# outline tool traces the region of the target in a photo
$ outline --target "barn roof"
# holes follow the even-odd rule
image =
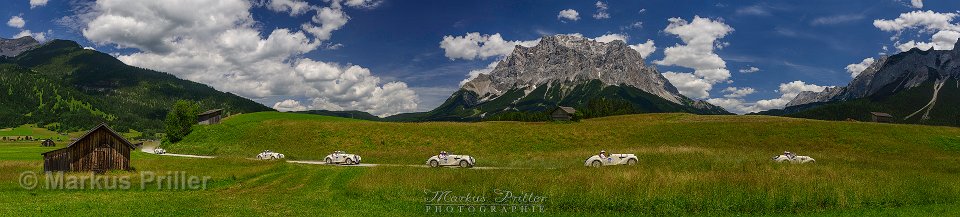
[[[557,110],[562,110],[567,113],[572,114],[576,113],[576,109],[575,109],[571,107],[566,107],[560,106],[562,107],[558,107]]]
[[[893,116],[887,113],[877,112],[869,112],[873,115],[878,117],[882,117],[893,118]]]
[[[216,113],[218,113],[222,111],[222,109],[211,109],[213,110],[209,110],[205,112],[198,114],[198,116],[202,116],[211,114]]]
[[[101,124],[94,128],[88,131],[82,136],[77,139],[70,144],[63,148],[49,151],[47,152],[42,153],[41,155],[45,155],[48,153],[61,150],[70,148],[71,147],[91,134],[99,129],[103,128],[109,133],[116,137],[124,144],[125,144],[132,149],[136,148],[127,140],[124,137],[117,133],[104,123],[101,123]]]

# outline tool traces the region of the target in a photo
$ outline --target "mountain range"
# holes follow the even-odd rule
[[[594,102],[614,102],[623,113],[682,112],[700,114],[731,114],[722,108],[703,101],[692,100],[680,94],[678,90],[653,67],[645,65],[641,54],[622,41],[600,42],[574,35],[553,35],[542,37],[537,45],[532,47],[516,46],[511,54],[502,59],[491,72],[479,75],[464,84],[438,108],[425,113],[401,115],[393,119],[402,119],[416,117],[426,120],[480,120],[511,112],[544,112],[563,105],[590,112],[590,106],[599,107]]]
[[[82,130],[103,122],[120,131],[131,129],[153,132],[162,132],[163,119],[174,102],[180,99],[198,101],[203,109],[221,108],[230,113],[243,113],[272,110],[266,106],[236,95],[218,91],[206,85],[181,79],[169,74],[127,65],[110,55],[93,50],[85,49],[74,41],[54,40],[41,44],[29,36],[16,39],[0,39],[0,105],[0,127],[10,127],[25,124],[35,124],[63,132]]]
[[[386,121],[463,121],[496,120],[532,116],[540,117],[560,106],[574,107],[589,117],[637,113],[681,112],[699,114],[731,114],[720,107],[684,96],[654,67],[645,65],[643,57],[623,41],[600,42],[574,35],[543,36],[534,47],[515,46],[513,52],[501,59],[489,73],[480,74],[466,82],[440,106],[428,112],[402,114],[381,118],[360,111],[307,111],[303,113]],[[7,127],[31,123],[62,131],[79,130],[104,121],[121,130],[131,129],[160,131],[164,117],[173,101],[182,99],[199,101],[204,109],[223,108],[230,114],[273,110],[263,105],[233,94],[220,92],[206,85],[181,79],[169,74],[127,65],[107,54],[83,48],[73,41],[55,40],[41,44],[29,36],[16,39],[0,39],[0,97],[0,126]],[[857,76],[846,87],[830,87],[818,92],[802,92],[783,108],[757,113],[759,114],[831,120],[870,120],[870,112],[885,112],[895,116],[896,122],[960,126],[960,111],[956,102],[960,97],[960,43],[952,50],[911,50],[890,56],[881,57]]]
[[[894,122],[905,123],[960,126],[960,42],[951,50],[921,50],[916,48],[890,56],[881,57],[860,73],[846,87],[831,87],[819,92],[805,91],[788,103],[786,108],[762,112],[758,114],[798,117],[828,120],[851,120],[870,121],[870,112],[882,112],[894,115]]]

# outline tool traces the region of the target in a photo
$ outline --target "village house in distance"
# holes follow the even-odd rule
[[[132,144],[105,124],[100,124],[69,145],[63,148],[46,152],[41,154],[44,159],[44,171],[88,172],[90,171],[99,173],[111,170],[130,170],[130,158],[131,150],[135,149]]]
[[[575,112],[576,114],[576,109],[575,109],[571,107],[565,107],[561,106],[556,109],[552,112],[551,113],[551,118],[555,121],[570,121],[573,119]]]
[[[198,114],[197,120],[199,125],[211,125],[220,123],[220,122],[222,118],[222,114],[223,110],[221,109],[212,109],[214,110],[209,110],[205,112]]]
[[[887,113],[879,112],[870,112],[872,122],[883,123],[892,123],[894,118],[893,116]]]

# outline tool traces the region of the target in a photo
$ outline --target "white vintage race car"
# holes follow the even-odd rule
[[[584,165],[590,167],[596,167],[618,165],[634,165],[638,162],[638,158],[633,154],[611,154],[602,158],[600,155],[594,155],[590,157],[586,160]]]
[[[283,159],[285,155],[268,150],[264,150],[264,151],[258,154],[257,157],[258,160],[268,160]]]
[[[449,166],[458,166],[462,168],[469,168],[475,166],[475,160],[473,157],[466,155],[436,155],[429,158],[426,162],[427,165],[434,168],[438,167]]]
[[[360,164],[362,158],[358,155],[352,154],[348,154],[342,151],[336,151],[331,154],[326,156],[324,160],[325,164],[336,164],[353,165]]]
[[[164,149],[158,148],[156,148],[153,150],[154,154],[166,154],[166,151]]]
[[[786,162],[803,164],[804,163],[811,163],[816,161],[812,157],[806,156],[795,156],[791,157],[786,155],[777,155],[773,157],[772,156],[772,160],[776,162],[781,163]]]

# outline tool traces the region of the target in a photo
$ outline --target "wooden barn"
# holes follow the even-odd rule
[[[561,106],[556,109],[552,112],[551,113],[551,118],[555,121],[569,121],[573,119],[575,112],[576,114],[576,109],[575,109],[571,107],[563,107]]]
[[[871,121],[881,123],[892,123],[894,118],[893,116],[887,113],[877,112],[870,112],[871,117]]]
[[[42,141],[41,144],[42,147],[54,147],[56,145],[52,139],[46,139]]]
[[[130,170],[130,153],[134,148],[132,144],[103,123],[88,132],[69,145],[63,148],[43,153],[44,163],[44,171],[88,172],[86,171],[101,172],[112,170]]]
[[[222,117],[222,109],[214,109],[198,114],[197,118],[199,126],[200,125],[208,125],[217,124],[221,121]]]

